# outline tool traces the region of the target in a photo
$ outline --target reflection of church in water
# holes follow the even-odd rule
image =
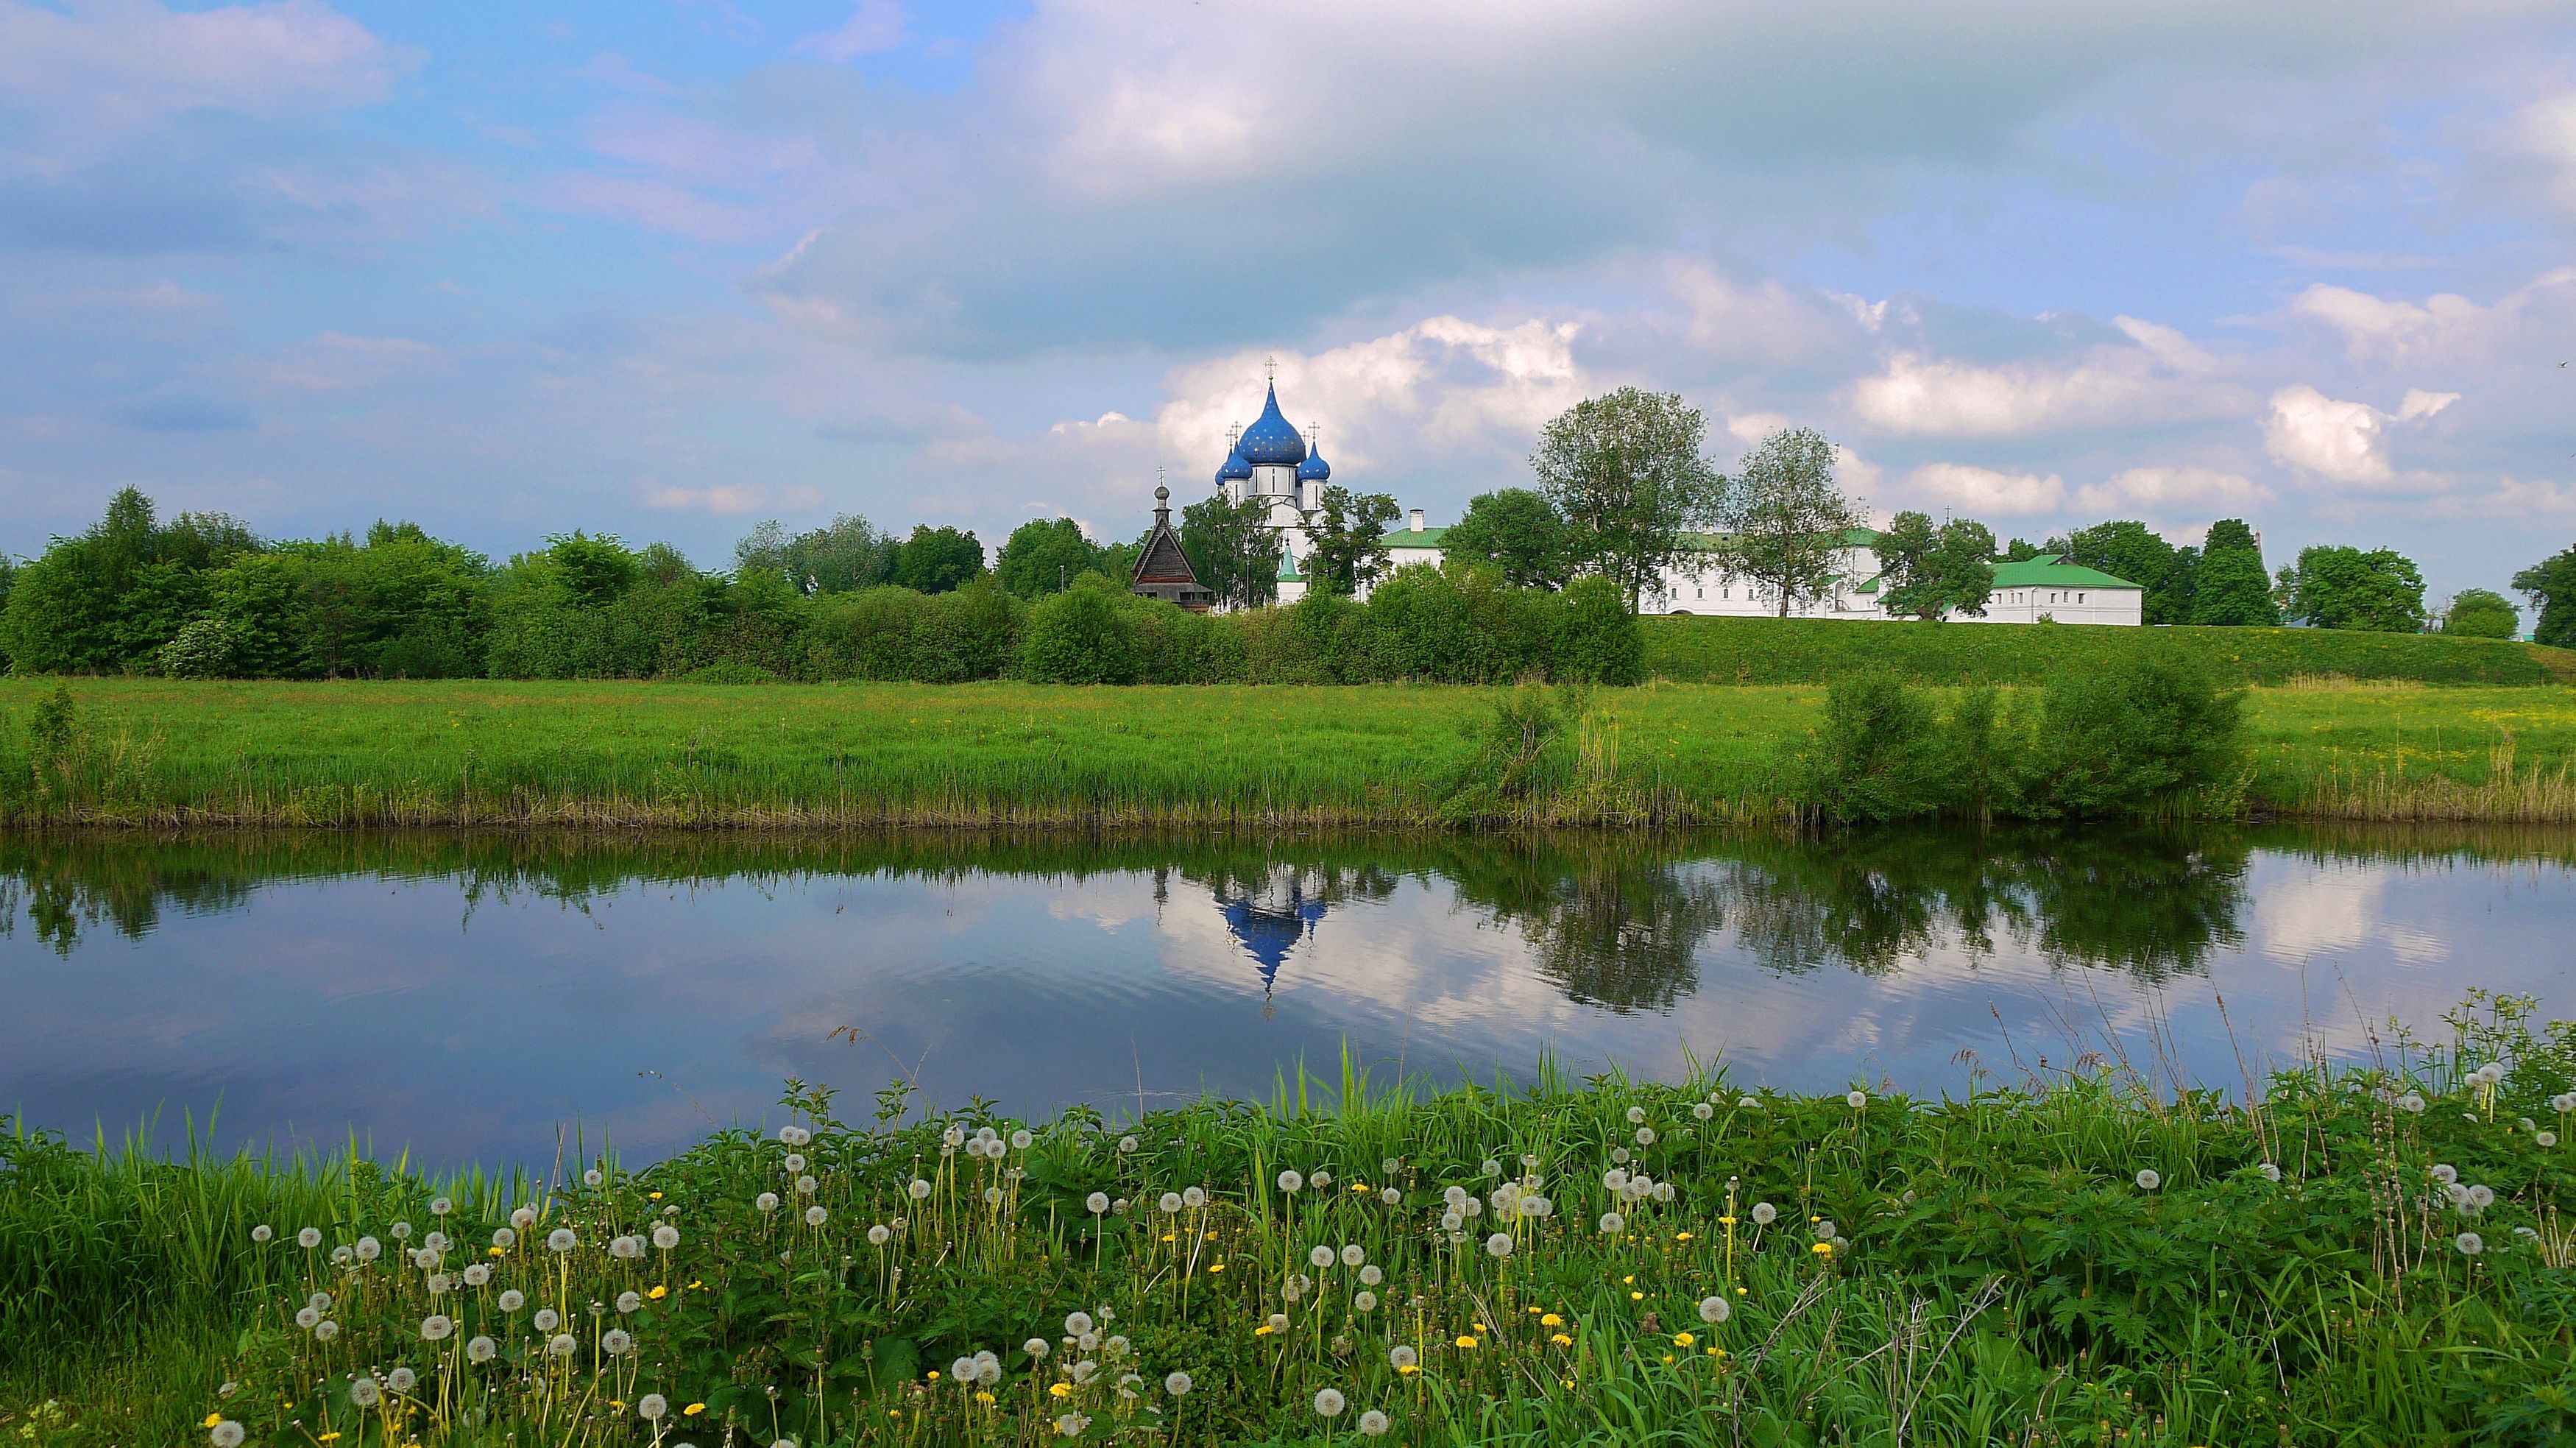
[[[1213,896],[1229,931],[1253,959],[1267,994],[1289,952],[1319,925],[1328,907],[1322,890],[1309,890],[1308,872],[1286,864],[1278,864],[1263,874],[1221,879],[1213,883]]]

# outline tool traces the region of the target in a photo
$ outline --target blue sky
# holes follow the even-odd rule
[[[0,0],[0,548],[32,554],[127,484],[288,537],[405,516],[498,555],[575,526],[675,542],[710,564],[759,519],[959,522],[995,542],[1020,520],[1065,512],[1114,537],[1142,526],[1158,466],[1184,501],[1204,493],[1229,425],[1255,416],[1267,358],[1293,420],[1318,424],[1340,477],[1448,518],[1475,492],[1520,482],[1538,426],[1580,396],[1629,382],[1679,392],[1707,411],[1719,461],[1783,421],[1819,425],[1845,447],[1844,481],[1876,509],[1956,510],[2021,536],[2127,515],[2189,540],[2218,515],[2254,519],[2275,558],[2320,540],[2405,548],[2440,591],[2488,585],[2576,540],[2576,334],[2576,4],[1918,2],[1053,0],[1032,4],[699,0],[524,6]]]

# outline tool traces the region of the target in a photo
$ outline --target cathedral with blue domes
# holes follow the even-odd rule
[[[1268,503],[1270,525],[1280,533],[1284,547],[1277,597],[1280,603],[1296,602],[1306,591],[1304,562],[1312,547],[1310,527],[1323,509],[1322,492],[1334,475],[1315,437],[1300,432],[1283,416],[1273,383],[1268,390],[1263,411],[1254,423],[1237,434],[1213,481],[1232,503],[1254,498]],[[1388,571],[1411,562],[1439,563],[1439,529],[1426,527],[1421,509],[1409,512],[1406,525],[1388,534]]]

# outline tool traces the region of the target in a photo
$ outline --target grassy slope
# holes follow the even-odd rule
[[[2518,685],[2576,682],[2576,653],[2510,641],[2301,629],[2056,627],[2032,625],[1866,625],[1850,621],[1707,618],[1645,618],[1649,669],[1664,678],[1702,682],[1756,684],[1811,683],[1860,668],[1885,668],[1925,684],[2041,683],[2067,669],[2146,650],[2178,650],[2198,657],[2222,676],[2245,683],[2282,684],[2305,675],[2447,684]]]
[[[1486,714],[1490,691],[1453,687],[1079,688],[1009,684],[721,687],[655,683],[194,683],[117,679],[76,684],[98,792],[83,812],[95,818],[317,824],[665,822],[820,823],[1178,822],[1257,819],[1386,824],[1427,820],[1474,753],[1467,729]],[[2377,686],[2261,688],[2252,695],[2256,801],[2275,810],[2400,817],[2576,819],[2566,771],[2576,752],[2576,689]],[[1822,689],[1660,684],[1602,695],[1589,741],[1635,800],[1652,800],[1664,816],[1722,820],[1771,811],[1778,744],[1816,719]],[[42,681],[0,679],[0,748],[13,748]],[[2518,785],[2481,800],[2509,734]],[[1559,818],[1620,816],[1574,799]]]

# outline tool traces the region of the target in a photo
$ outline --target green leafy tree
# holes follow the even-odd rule
[[[1556,642],[1553,674],[1556,679],[1621,686],[1641,683],[1645,673],[1643,628],[1613,579],[1597,575],[1573,581],[1565,591]]]
[[[1118,603],[1123,590],[1098,574],[1086,574],[1067,589],[1046,598],[1030,611],[1022,658],[1025,675],[1034,682],[1085,684],[1123,684],[1135,681],[1140,667],[1133,627]]]
[[[241,554],[258,551],[261,545],[244,524],[220,514],[182,514],[162,524],[150,499],[129,486],[111,500],[101,521],[74,538],[56,538],[42,555],[17,572],[0,624],[0,649],[21,673],[115,672],[152,667],[155,652],[208,607],[208,576]]]
[[[2174,586],[2180,550],[2138,520],[2114,520],[2074,531],[2067,539],[2066,555],[2072,563],[2099,570],[2142,587],[2142,622],[2151,625],[2188,622],[2189,592],[2176,593]]]
[[[2042,555],[2043,550],[2039,545],[2017,537],[2010,540],[2002,554],[2004,560],[2010,562],[2019,562],[2028,561]]]
[[[2282,620],[2257,539],[2243,520],[2225,519],[2213,524],[2202,546],[2192,578],[2190,621],[2195,624],[2221,626],[2275,626]]]
[[[1102,565],[1103,550],[1086,538],[1074,519],[1062,517],[1025,522],[1014,529],[1000,552],[994,569],[1002,588],[1025,600],[1061,591],[1087,571],[1109,572]]]
[[[1541,492],[1563,520],[1567,572],[1599,574],[1618,583],[1633,612],[1643,592],[1658,585],[1669,570],[1691,571],[1708,561],[1688,535],[1711,524],[1726,494],[1726,479],[1701,455],[1706,428],[1704,415],[1672,394],[1650,393],[1631,387],[1580,402],[1549,423],[1530,462]]]
[[[1874,547],[1882,568],[1881,608],[1892,614],[1938,621],[1954,613],[1981,618],[1992,591],[1994,540],[1986,525],[1970,520],[1953,520],[1936,527],[1925,513],[1910,511],[1898,513]]]
[[[1837,560],[1849,532],[1862,526],[1862,510],[1842,493],[1834,478],[1834,445],[1814,428],[1775,431],[1756,447],[1724,493],[1718,516],[1726,537],[1721,553],[1726,570],[1772,591],[1779,617],[1831,595]]]
[[[2537,643],[2564,648],[2576,648],[2576,546],[2516,573],[2511,585],[2526,596],[2537,614],[2533,637]]]
[[[1270,504],[1252,496],[1235,503],[1220,492],[1182,509],[1181,542],[1202,585],[1212,590],[1220,603],[1236,608],[1257,608],[1274,600],[1283,545],[1279,532],[1269,525]]]
[[[800,593],[834,594],[889,582],[900,541],[876,531],[863,516],[840,513],[828,526],[790,536],[776,520],[765,521],[735,545],[737,576],[753,571],[771,571],[787,579]]]
[[[1310,554],[1303,562],[1312,588],[1346,597],[1356,595],[1385,572],[1388,554],[1386,527],[1399,515],[1395,498],[1383,493],[1355,493],[1336,484],[1327,484],[1320,492],[1320,517],[1309,526]]]
[[[2302,550],[2295,566],[2284,573],[2288,617],[2322,628],[2399,633],[2421,632],[2425,624],[2424,584],[2413,562],[2390,549],[2363,550],[2348,546],[2314,546]]]
[[[1492,565],[1503,582],[1512,587],[1563,589],[1571,577],[1566,522],[1546,496],[1530,489],[1507,488],[1473,497],[1458,522],[1447,528],[1441,538],[1444,560]]]
[[[2470,588],[2455,594],[2444,614],[2440,632],[2455,636],[2510,639],[2518,635],[2521,617],[2510,601],[2488,589]]]
[[[924,594],[947,593],[986,571],[984,549],[973,533],[946,526],[935,528],[917,524],[896,555],[892,582]]]

